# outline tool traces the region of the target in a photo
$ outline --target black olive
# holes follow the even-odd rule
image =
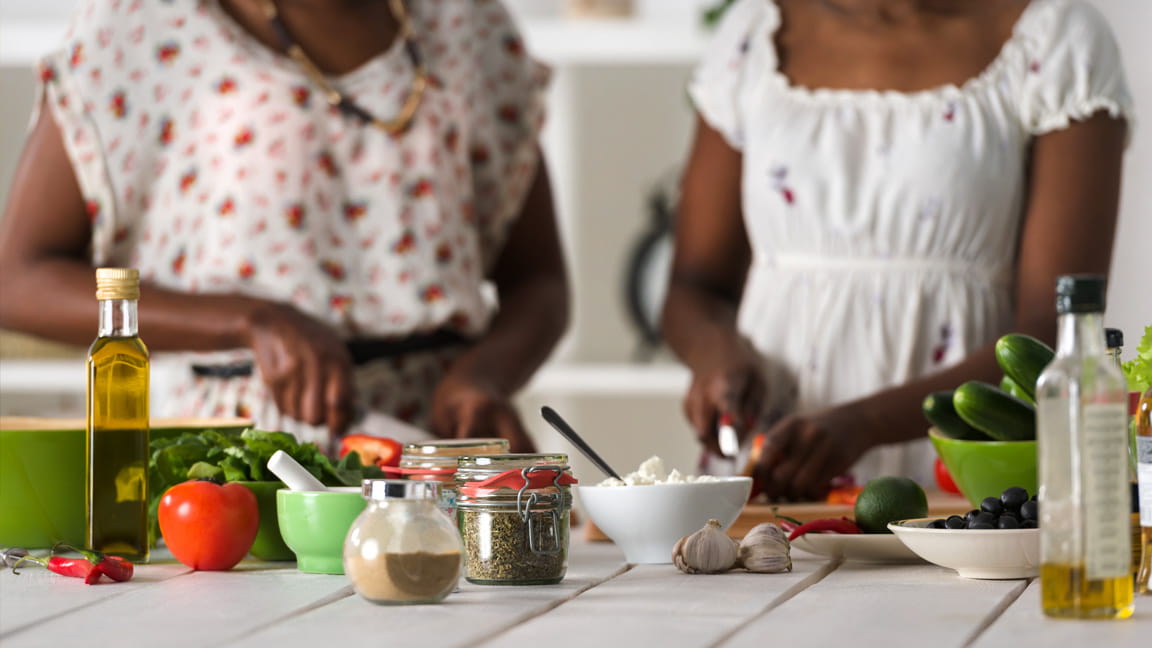
[[[1027,490],[1021,487],[1011,487],[1003,491],[1000,498],[1006,510],[1018,510],[1022,504],[1028,501],[1029,496]]]
[[[981,501],[980,507],[982,511],[992,514],[993,516],[997,516],[1004,511],[1004,506],[999,498],[991,497],[987,497]]]
[[[946,528],[953,529],[964,529],[967,523],[965,519],[958,515],[950,515],[945,521]]]
[[[978,509],[973,509],[969,511],[964,515],[964,520],[967,522],[971,522],[977,515],[982,512]]]
[[[1036,520],[1030,519],[1024,519],[1020,524],[1020,528],[1025,529],[1038,528],[1038,524]]]
[[[975,530],[990,530],[995,528],[992,523],[986,522],[981,521],[972,523],[968,528]]]
[[[969,521],[967,528],[971,529],[980,528],[974,525],[979,524],[988,526],[982,528],[994,528],[997,517],[987,512],[982,512]]]
[[[1020,514],[1023,520],[1029,520],[1038,521],[1038,503],[1030,500],[1022,505],[1020,509]]]
[[[1016,529],[1020,528],[1020,524],[1014,517],[1002,516],[998,519],[997,528],[1002,529]]]
[[[946,528],[944,519],[935,519],[928,524],[927,528],[938,529],[944,529]]]

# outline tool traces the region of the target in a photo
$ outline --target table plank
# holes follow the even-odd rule
[[[340,576],[298,573],[289,563],[243,563],[230,571],[190,571],[177,564],[152,564],[138,566],[132,582],[87,586],[75,579],[63,579],[59,582],[22,584],[18,594],[3,592],[4,617],[10,604],[26,597],[46,600],[58,593],[66,595],[73,607],[44,618],[31,629],[18,629],[1,637],[5,648],[18,648],[22,646],[91,646],[94,637],[110,642],[129,633],[136,645],[162,645],[166,648],[201,647],[206,641],[241,633],[281,617],[287,612],[304,608],[339,592],[348,586],[347,578]],[[183,572],[171,577],[163,577],[173,569]],[[4,580],[6,590],[12,579]]]
[[[995,581],[962,579],[952,571],[931,565],[871,564],[848,561],[826,577],[766,614],[752,619],[730,637],[724,646],[763,648],[768,637],[775,643],[793,648],[808,646],[823,648],[848,643],[855,645],[883,645],[887,647],[960,646],[979,628],[983,626],[1004,598],[1016,596],[1026,585],[1026,581]]]
[[[622,552],[613,545],[574,543],[566,576],[560,584],[549,586],[484,586],[462,582],[461,591],[452,594],[439,605],[385,606],[373,604],[354,594],[320,607],[282,618],[241,636],[232,637],[232,644],[246,646],[322,646],[338,635],[341,642],[353,645],[373,645],[472,646],[534,617],[539,616],[626,570]]]
[[[546,644],[550,647],[579,646],[709,646],[750,617],[760,612],[779,598],[790,596],[792,591],[806,587],[808,582],[822,577],[830,564],[824,560],[796,560],[792,573],[754,574],[741,571],[710,575],[687,575],[670,565],[637,565],[627,572],[588,591],[544,615],[529,620],[492,639],[491,645],[517,646]]]
[[[87,586],[79,579],[55,574],[38,565],[31,563],[15,574],[9,569],[0,568],[0,643],[7,645],[11,636],[26,632],[36,626],[79,609],[103,603],[114,598],[153,587],[165,581],[192,572],[187,568],[177,563],[138,567],[132,581],[114,584],[106,579],[95,585]]]
[[[1093,620],[1053,619],[1043,615],[1040,600],[1040,585],[1037,579],[1021,595],[989,628],[976,639],[973,646],[1001,646],[1010,645],[1014,648],[1064,646],[1105,646],[1109,648],[1148,648],[1152,643],[1152,596],[1136,596],[1134,616],[1128,619],[1115,621]]]

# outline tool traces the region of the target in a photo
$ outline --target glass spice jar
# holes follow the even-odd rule
[[[508,439],[496,438],[472,438],[470,439],[440,439],[433,441],[406,444],[403,449],[397,472],[404,478],[408,480],[437,482],[441,484],[440,506],[451,519],[455,519],[456,492],[455,477],[459,457],[466,455],[483,455],[506,454],[509,449]]]
[[[344,572],[350,579],[356,592],[369,601],[380,604],[414,604],[440,602],[457,586],[462,567],[462,543],[458,532],[452,523],[439,509],[440,483],[404,480],[364,480],[362,489],[368,506],[354,521],[345,540],[343,555]]]
[[[571,485],[576,482],[569,469],[567,454],[509,454],[460,457],[456,476],[458,526],[464,543],[465,579],[474,584],[505,585],[555,584],[562,580],[566,572],[569,543],[569,514],[572,504]]]

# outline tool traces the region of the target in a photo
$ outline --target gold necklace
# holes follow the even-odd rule
[[[389,0],[390,9],[399,26],[398,38],[402,39],[405,51],[413,65],[413,78],[409,92],[397,116],[387,121],[379,119],[345,96],[329,83],[324,74],[293,39],[281,16],[274,0],[261,0],[263,11],[284,53],[296,62],[308,78],[321,89],[328,103],[342,112],[353,116],[392,136],[398,135],[407,130],[421,102],[428,83],[428,78],[419,49],[412,34],[410,17],[402,0]]]

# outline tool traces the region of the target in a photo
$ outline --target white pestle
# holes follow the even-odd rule
[[[296,491],[324,491],[328,488],[288,454],[281,450],[277,450],[267,462],[267,468],[289,487],[289,489]]]

